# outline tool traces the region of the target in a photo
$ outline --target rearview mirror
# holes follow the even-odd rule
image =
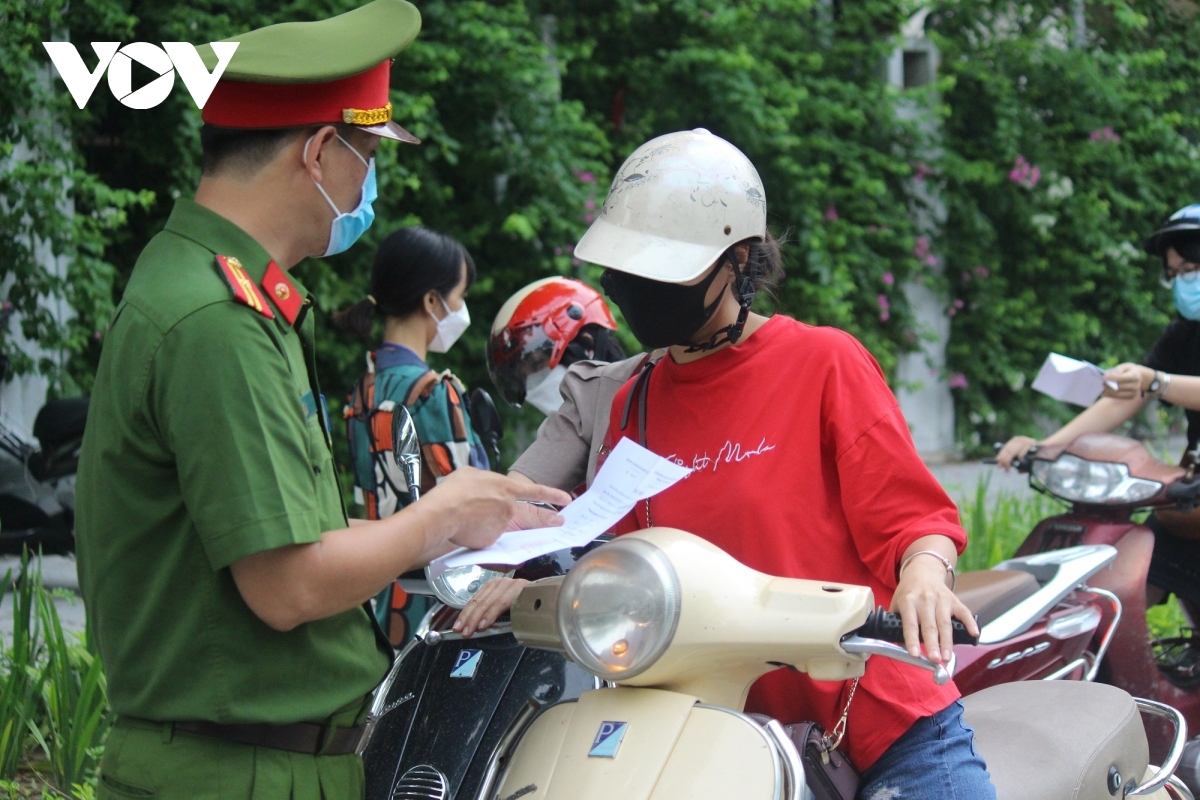
[[[405,406],[397,405],[393,412],[393,425],[392,429],[393,451],[396,462],[403,470],[411,502],[415,502],[419,498],[421,479],[421,462],[420,443],[412,417]]]
[[[501,472],[499,443],[504,435],[502,419],[494,402],[489,393],[478,386],[469,395],[470,404],[469,408],[472,425],[488,453],[494,471]]]

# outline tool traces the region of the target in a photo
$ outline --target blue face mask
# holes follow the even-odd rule
[[[338,134],[337,139],[353,152],[368,168],[361,190],[361,198],[359,204],[353,211],[346,213],[340,211],[319,183],[314,182],[321,193],[335,213],[326,250],[322,255],[326,257],[344,252],[352,246],[372,224],[375,217],[372,204],[377,197],[377,189],[374,159],[367,160]],[[305,146],[305,157],[312,138],[311,136]]]
[[[1190,274],[1178,278],[1174,281],[1173,292],[1176,308],[1183,317],[1190,320],[1200,321],[1200,280],[1195,279],[1183,280],[1184,277],[1192,277]]]

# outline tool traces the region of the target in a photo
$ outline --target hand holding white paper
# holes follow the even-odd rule
[[[1089,362],[1075,359],[1056,353],[1050,353],[1033,382],[1032,388],[1060,401],[1082,406],[1090,406],[1100,397],[1106,385],[1115,390],[1116,385],[1104,380],[1104,371],[1096,365]]]
[[[635,504],[668,488],[687,476],[691,470],[660,457],[629,439],[622,438],[596,475],[591,488],[561,511],[564,524],[559,527],[539,528],[505,533],[490,547],[478,550],[458,549],[435,561],[430,568],[463,566],[473,564],[518,564],[535,557],[564,548],[583,546],[608,530],[632,510]]]

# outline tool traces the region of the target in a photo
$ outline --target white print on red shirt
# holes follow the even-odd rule
[[[710,469],[715,473],[721,464],[740,463],[754,456],[762,455],[775,449],[775,445],[768,445],[764,437],[754,449],[743,450],[741,444],[727,440],[721,448],[715,458],[708,456],[707,451],[702,455],[693,456],[690,466],[686,461],[675,454],[666,456],[667,460],[681,466],[687,466],[694,471],[701,471]]]

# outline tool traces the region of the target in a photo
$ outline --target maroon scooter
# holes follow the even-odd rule
[[[1094,641],[1092,647],[1107,645],[1107,654],[1095,677],[1110,683],[1134,695],[1163,703],[1181,711],[1192,731],[1200,729],[1200,638],[1193,645],[1188,636],[1163,642],[1153,641],[1146,623],[1148,577],[1156,534],[1145,524],[1134,520],[1135,512],[1147,509],[1190,511],[1200,505],[1200,479],[1191,468],[1168,465],[1153,457],[1140,442],[1111,434],[1085,434],[1068,445],[1040,446],[1013,464],[1020,471],[1029,474],[1031,487],[1073,504],[1069,511],[1040,521],[1017,551],[1018,559],[1082,545],[1110,545],[1117,551],[1110,569],[1096,574],[1089,580],[1090,591],[1116,598],[1124,611],[1111,635]],[[1200,770],[1200,738],[1190,741],[1178,774],[1195,791]],[[1153,755],[1162,756],[1171,736],[1166,727],[1147,722]]]

